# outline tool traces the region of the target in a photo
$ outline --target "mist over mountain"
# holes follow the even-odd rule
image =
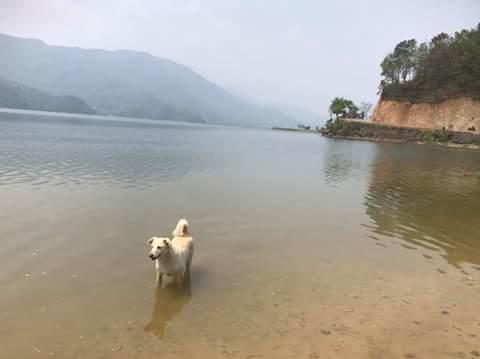
[[[291,126],[296,123],[292,118],[279,111],[249,103],[231,94],[221,87],[207,80],[187,67],[164,58],[158,58],[143,52],[123,50],[112,51],[55,46],[50,46],[39,40],[33,39],[26,39],[0,34],[0,75],[9,80],[58,96],[68,95],[78,97],[87,103],[96,113],[158,119],[203,122],[226,125],[263,127],[280,126]]]
[[[256,99],[249,94],[232,86],[228,88],[228,91],[244,101],[254,104],[254,105],[268,109],[273,113],[282,114],[290,117],[292,122],[289,126],[295,127],[299,124],[310,126],[313,128],[317,126],[322,127],[329,118],[329,115],[325,114],[321,114],[304,108],[300,106],[292,104],[285,104],[275,103],[264,99],[263,101]]]
[[[322,127],[325,123],[328,120],[329,116],[325,114],[320,114],[306,109],[302,107],[293,105],[285,104],[280,104],[275,106],[281,111],[287,115],[293,118],[297,123],[315,127],[317,126]]]
[[[88,114],[93,114],[96,112],[91,108],[81,99],[73,96],[55,96],[45,92],[10,81],[4,78],[0,77],[0,107],[32,110],[49,111],[73,113]]]

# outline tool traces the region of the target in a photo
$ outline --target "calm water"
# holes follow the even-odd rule
[[[143,121],[63,118],[0,113],[0,358],[366,358],[471,358],[480,350],[480,153],[418,146],[328,140],[317,136],[269,131],[233,129]],[[155,288],[153,264],[147,258],[146,238],[153,235],[169,235],[179,216],[188,217],[197,244],[190,283],[184,288]]]

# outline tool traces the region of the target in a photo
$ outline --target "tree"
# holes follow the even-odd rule
[[[381,75],[385,78],[385,82],[388,83],[393,83],[398,82],[397,72],[397,65],[393,56],[393,54],[388,54],[384,59],[381,64],[382,71]]]
[[[414,59],[414,68],[415,66],[414,74],[414,78],[412,79],[417,79],[417,80],[421,79],[424,75],[426,71],[427,62],[429,51],[429,47],[427,43],[421,43],[417,48]]]
[[[335,97],[332,101],[330,106],[329,108],[329,112],[331,117],[340,118],[344,117],[347,113],[348,109],[348,105],[350,101],[342,97]]]
[[[349,102],[347,106],[347,112],[346,117],[351,119],[356,118],[360,118],[359,109],[353,102],[353,101],[348,100]]]
[[[480,99],[480,23],[475,29],[458,31],[452,36],[442,32],[435,36],[427,43],[417,44],[415,39],[405,40],[398,43],[391,53],[387,54],[380,65],[383,78],[378,86],[383,98],[387,98],[412,102],[437,102],[450,97],[461,96],[468,96]]]
[[[404,40],[397,44],[394,50],[393,55],[394,62],[396,63],[396,68],[398,72],[398,76],[403,82],[407,81],[408,77],[413,73],[415,62],[415,56],[417,49],[417,43],[415,39],[411,39],[409,40]]]
[[[363,115],[363,119],[368,118],[370,111],[372,107],[372,104],[368,102],[362,102],[360,106],[360,109]]]
[[[401,81],[405,82],[409,77],[413,77],[415,66],[415,57],[417,49],[417,43],[415,39],[411,39],[402,41],[395,46],[394,51],[385,57],[381,64],[382,72],[382,76],[384,76],[386,81],[392,83],[397,83]]]
[[[359,109],[351,100],[341,97],[335,97],[332,101],[329,110],[330,116],[333,117],[333,115],[336,119],[343,118],[358,118],[359,114],[358,113]]]
[[[448,46],[448,45],[450,42],[450,36],[446,33],[442,32],[434,36],[431,40],[431,48],[441,47]]]

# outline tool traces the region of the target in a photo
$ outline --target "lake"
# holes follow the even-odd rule
[[[480,351],[480,152],[421,146],[333,140],[310,134],[216,127],[131,119],[73,118],[0,112],[0,358],[367,358],[472,358]],[[188,217],[197,246],[190,281],[183,290],[171,285],[156,289],[153,263],[148,258],[147,240],[151,235],[169,236],[179,217]]]

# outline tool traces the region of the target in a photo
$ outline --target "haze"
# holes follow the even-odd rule
[[[476,0],[337,1],[333,2],[272,0],[268,1],[225,0],[183,1],[102,1],[44,0],[40,1],[0,0],[0,32],[23,37],[38,38],[50,44],[91,48],[140,50],[187,65],[203,76],[231,91],[264,104],[295,105],[324,114],[332,97],[342,95],[358,101],[375,101],[377,87],[380,76],[379,63],[397,42],[411,37],[423,41],[442,31],[449,32],[476,26],[479,20],[480,2]]]

